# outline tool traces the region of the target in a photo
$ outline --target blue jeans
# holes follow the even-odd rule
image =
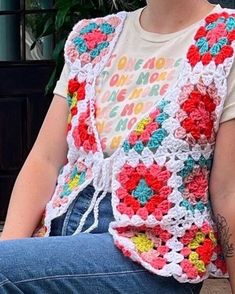
[[[114,245],[112,236],[108,232],[108,228],[109,222],[113,220],[111,204],[111,197],[110,193],[100,202],[99,226],[90,233],[82,233],[72,236],[71,235],[75,230],[84,211],[88,208],[89,202],[94,192],[94,188],[90,185],[82,191],[70,206],[67,212],[53,221],[50,237],[46,238],[29,238],[1,241],[0,244],[0,294],[11,293],[24,293],[28,294],[37,293],[64,293],[68,294],[72,293],[87,294],[125,294],[130,293],[137,294],[141,293],[148,294],[174,294],[199,293],[203,284],[178,283],[173,277],[162,277],[154,274],[145,269],[139,264],[124,256],[118,248]],[[87,219],[83,231],[93,223],[93,214],[91,213]]]

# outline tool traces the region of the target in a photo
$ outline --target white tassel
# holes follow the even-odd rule
[[[90,232],[98,226],[99,204],[103,198],[105,198],[106,195],[108,191],[110,184],[110,159],[108,158],[106,159],[98,162],[94,164],[94,176],[93,183],[95,190],[94,194],[91,201],[90,205],[86,212],[83,215],[81,219],[78,227],[73,234],[74,235],[78,234],[81,232],[86,220],[88,216],[93,209],[94,213],[94,222],[89,228],[84,231],[84,233],[88,233]],[[103,191],[100,197],[98,199],[98,196],[101,191]]]
[[[107,191],[104,191],[100,197],[98,198],[97,199],[97,200],[94,207],[94,222],[88,229],[84,231],[84,233],[88,233],[92,231],[94,229],[98,227],[98,220],[99,208],[99,204],[104,197],[105,199],[105,197],[107,193]]]
[[[92,210],[96,202],[97,197],[99,193],[99,191],[95,191],[94,195],[93,196],[89,207],[85,213],[83,215],[81,219],[78,227],[73,234],[73,235],[78,234],[81,232],[86,220],[88,216]]]

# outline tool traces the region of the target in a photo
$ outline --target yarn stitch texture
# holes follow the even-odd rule
[[[129,258],[145,267],[149,271],[162,276],[173,276],[180,282],[198,283],[211,275],[218,277],[228,277],[227,268],[218,237],[216,225],[213,220],[209,199],[208,185],[219,123],[227,90],[226,81],[234,60],[235,15],[225,8],[222,13],[214,13],[205,18],[203,25],[196,32],[193,43],[190,47],[181,68],[177,82],[153,108],[139,120],[112,156],[105,158],[101,146],[95,120],[95,80],[106,64],[121,33],[127,14],[123,12],[103,18],[80,21],[73,29],[67,40],[65,48],[65,59],[70,68],[70,76],[67,99],[70,112],[68,119],[67,140],[69,148],[66,165],[61,168],[54,193],[44,212],[40,226],[34,231],[34,236],[49,236],[51,221],[64,213],[80,191],[93,181],[96,191],[107,191],[108,186],[112,186],[112,206],[115,219],[109,226],[109,233],[113,236],[115,245]],[[94,207],[94,214],[98,222],[98,205],[104,195],[98,200],[96,192],[87,215]],[[81,232],[82,225],[76,233]]]

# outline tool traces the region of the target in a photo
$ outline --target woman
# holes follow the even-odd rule
[[[234,183],[233,178],[235,163],[234,129],[233,66],[233,47],[235,24],[232,10],[223,10],[219,5],[214,6],[203,0],[176,1],[150,0],[145,8],[129,14],[123,13],[102,19],[81,21],[75,26],[66,43],[65,50],[65,67],[55,90],[55,95],[37,139],[15,183],[0,246],[1,252],[0,290],[4,293],[109,293],[113,292],[122,293],[199,293],[204,279],[210,275],[227,277],[226,260],[232,288],[235,292],[234,245]],[[208,186],[213,207],[213,221],[208,196]],[[42,224],[38,225],[43,213]]]

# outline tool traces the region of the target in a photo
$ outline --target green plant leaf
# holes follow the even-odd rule
[[[56,2],[56,6],[58,10],[56,17],[55,24],[55,29],[58,30],[63,26],[65,19],[68,14],[73,7],[78,4],[78,1],[76,0],[57,0]]]
[[[44,28],[44,29],[40,37],[41,37],[52,34],[54,31],[53,24],[53,20],[54,19],[50,18],[46,21]]]
[[[61,40],[57,43],[52,55],[53,59],[57,60],[64,51],[64,46],[66,39],[67,38],[65,38]]]
[[[63,26],[65,19],[67,15],[70,10],[70,7],[66,7],[68,8],[58,11],[58,12],[56,16],[55,27],[56,30],[58,30]]]

